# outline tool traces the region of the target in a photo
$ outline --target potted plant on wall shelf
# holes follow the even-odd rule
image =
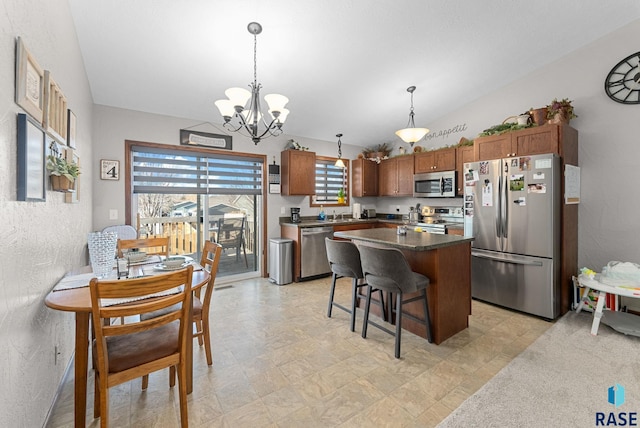
[[[579,117],[574,113],[574,109],[572,105],[572,101],[566,98],[559,100],[555,99],[547,106],[547,118],[550,124],[558,124],[563,123],[568,124],[571,119]]]
[[[338,202],[338,204],[344,204],[346,195],[344,189],[342,188],[340,188],[337,194]]]
[[[75,182],[80,173],[78,165],[74,161],[69,162],[64,158],[52,155],[47,156],[47,163],[46,167],[50,176],[53,190],[63,192],[73,192],[75,188]]]

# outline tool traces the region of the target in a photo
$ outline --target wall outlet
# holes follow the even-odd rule
[[[117,220],[118,218],[118,210],[116,209],[110,209],[109,212],[109,220]]]
[[[280,214],[283,215],[287,214],[286,213],[286,209],[283,205],[281,208]]]

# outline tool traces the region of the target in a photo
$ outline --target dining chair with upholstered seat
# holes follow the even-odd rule
[[[187,346],[191,345],[191,335],[192,321],[189,317],[192,295],[191,287],[193,270],[191,265],[183,269],[168,273],[126,280],[100,280],[93,278],[90,283],[92,318],[95,334],[92,346],[92,353],[96,369],[95,378],[94,418],[101,417],[101,427],[106,428],[109,424],[109,388],[165,368],[174,368],[178,374],[181,427],[188,427],[187,400]],[[165,310],[169,309],[163,315],[149,319],[143,319],[125,324],[111,325],[105,321],[113,317],[123,317]]]
[[[145,249],[145,252],[149,255],[161,255],[167,257],[169,256],[170,246],[169,237],[156,237],[152,238],[130,239],[118,239],[117,247],[118,257],[123,257],[123,250],[141,249]]]
[[[208,241],[204,245],[200,261],[200,265],[210,273],[210,278],[204,289],[204,296],[201,289],[193,291],[192,305],[192,320],[196,327],[192,337],[197,338],[200,346],[204,345],[207,362],[208,365],[212,365],[212,354],[210,336],[210,328],[209,317],[210,305],[216,276],[222,250],[222,245]],[[162,315],[166,309],[165,310],[141,315],[141,319],[148,319]],[[174,386],[175,378],[173,370],[170,370],[170,386]],[[148,384],[148,376],[144,376],[142,381],[144,390]]]
[[[432,343],[430,320],[426,290],[429,285],[429,278],[412,270],[403,253],[395,248],[380,248],[363,245],[359,247],[361,257],[363,273],[369,288],[366,301],[362,332],[362,337],[366,339],[367,327],[370,323],[385,332],[395,336],[395,357],[400,359],[402,320],[403,316],[425,325],[427,340]],[[387,328],[369,320],[369,313],[371,293],[375,290],[383,290],[396,296],[396,308],[390,310],[390,318],[393,318],[392,313],[396,314],[395,322],[396,326],[395,333]],[[419,300],[423,300],[424,320],[402,311],[403,305]],[[420,295],[415,297],[404,300],[404,295],[420,291]]]
[[[223,251],[230,248],[235,250],[236,258],[237,262],[239,259],[241,249],[244,254],[245,264],[248,268],[248,262],[246,252],[244,233],[245,225],[245,216],[241,217],[231,217],[220,219],[218,223],[217,243],[221,245]]]
[[[350,320],[350,331],[355,331],[357,299],[365,296],[359,292],[360,288],[366,287],[362,270],[360,255],[357,247],[353,242],[345,240],[336,240],[325,237],[325,242],[327,257],[332,273],[332,280],[327,313],[327,317],[331,318],[333,306],[337,307],[351,315]],[[337,279],[344,277],[352,278],[351,303],[350,309],[341,304],[334,301],[335,290]],[[386,315],[384,311],[384,302],[382,290],[380,292],[380,304],[384,321],[386,319]]]
[[[204,344],[207,362],[208,365],[212,365],[212,356],[210,336],[209,310],[216,276],[222,250],[222,245],[215,243],[206,240],[201,256],[200,265],[210,273],[210,277],[209,281],[205,287],[204,296],[202,296],[202,289],[194,290],[193,303],[193,321],[196,326],[196,330],[193,334],[193,337],[197,337],[200,347]]]

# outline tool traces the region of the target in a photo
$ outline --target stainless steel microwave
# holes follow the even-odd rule
[[[414,174],[414,180],[413,197],[456,197],[456,175],[455,171],[443,171],[441,172],[432,172],[428,173]]]

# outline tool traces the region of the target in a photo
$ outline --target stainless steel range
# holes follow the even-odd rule
[[[421,210],[422,220],[417,223],[417,225],[427,232],[437,234],[446,234],[448,226],[457,225],[462,225],[464,221],[463,215],[463,211],[461,207],[435,207],[423,206]]]

